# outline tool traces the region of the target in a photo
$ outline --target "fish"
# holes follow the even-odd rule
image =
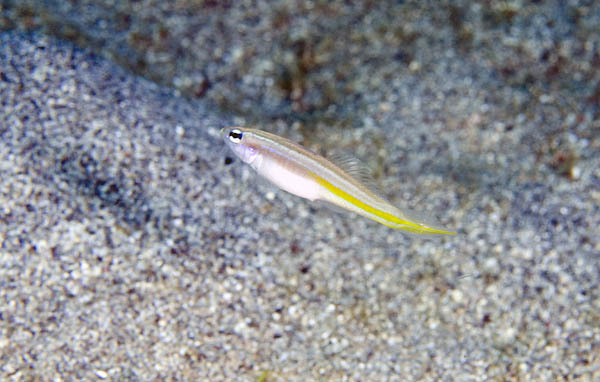
[[[427,235],[454,235],[457,233],[426,221],[413,213],[395,206],[372,187],[368,181],[363,181],[364,175],[360,175],[360,171],[344,169],[344,165],[335,163],[290,140],[262,130],[235,126],[221,129],[220,134],[233,153],[243,162],[247,164],[259,174],[281,189],[299,197],[314,201],[325,202],[344,210],[348,210],[389,227],[414,234]]]

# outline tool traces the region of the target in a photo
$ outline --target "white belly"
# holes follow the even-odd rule
[[[281,164],[277,161],[264,158],[257,171],[261,175],[282,189],[297,196],[311,200],[315,200],[319,195],[320,185],[308,175],[296,169],[291,169]]]

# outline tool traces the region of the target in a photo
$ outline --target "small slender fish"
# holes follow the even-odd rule
[[[429,224],[394,206],[379,194],[360,181],[360,177],[346,171],[336,164],[289,140],[261,130],[239,127],[221,128],[221,134],[229,147],[241,160],[251,166],[256,172],[287,192],[312,201],[324,201],[371,219],[392,228],[418,234],[454,235],[454,232]]]

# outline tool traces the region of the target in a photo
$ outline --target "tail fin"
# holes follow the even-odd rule
[[[406,224],[389,224],[391,228],[399,229],[411,233],[422,235],[448,235],[452,236],[458,234],[455,232],[445,228],[440,224],[431,216],[421,212],[421,213],[411,210],[400,209],[396,207],[398,211],[397,216],[401,219],[406,221]]]

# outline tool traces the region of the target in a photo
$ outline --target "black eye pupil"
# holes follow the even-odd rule
[[[241,132],[237,131],[232,131],[229,133],[229,137],[236,139],[240,139],[241,140],[243,134]]]

